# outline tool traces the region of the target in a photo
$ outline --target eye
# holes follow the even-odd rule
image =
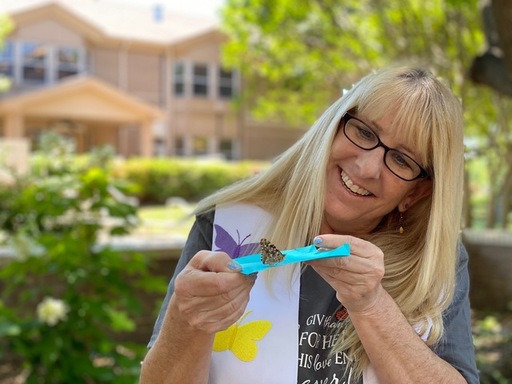
[[[417,166],[413,159],[406,155],[398,151],[392,150],[390,150],[388,155],[395,166],[396,166],[403,169],[408,169],[412,170],[417,168]]]
[[[364,125],[356,121],[352,122],[351,120],[351,125],[353,126],[356,133],[358,139],[361,140],[371,142],[378,142],[377,137],[375,133],[370,129]]]

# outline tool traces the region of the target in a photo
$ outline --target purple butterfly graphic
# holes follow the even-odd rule
[[[216,250],[225,252],[233,259],[251,254],[256,253],[259,247],[259,243],[251,243],[243,244],[245,240],[249,238],[251,234],[248,234],[247,236],[240,240],[240,234],[238,230],[236,230],[238,238],[238,242],[223,228],[219,225],[215,224],[216,234],[215,244],[217,248]]]

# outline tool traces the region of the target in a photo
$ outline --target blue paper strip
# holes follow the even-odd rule
[[[264,270],[273,267],[277,267],[290,264],[319,259],[334,257],[344,257],[350,255],[350,247],[347,243],[337,248],[328,250],[320,249],[313,245],[289,250],[281,251],[285,256],[283,261],[271,265],[263,263],[261,259],[261,253],[254,254],[237,258],[236,261],[242,268],[241,273],[246,274],[250,274]]]

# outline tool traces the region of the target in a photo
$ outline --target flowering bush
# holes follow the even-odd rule
[[[135,327],[133,319],[140,306],[136,291],[165,291],[165,282],[150,275],[147,259],[141,254],[115,251],[100,240],[106,235],[125,235],[138,224],[137,205],[128,197],[129,185],[107,178],[110,152],[106,150],[96,151],[79,167],[72,159],[74,150],[70,143],[56,135],[45,135],[41,139],[38,166],[28,176],[12,178],[9,188],[0,188],[0,228],[15,257],[0,268],[0,289],[2,293],[0,304],[0,358],[14,357],[22,362],[27,383],[136,383],[144,347],[116,341],[116,333],[133,331]]]
[[[51,297],[46,297],[42,302],[38,304],[37,309],[37,315],[39,323],[45,323],[50,326],[54,326],[60,321],[65,321],[67,318],[67,313],[69,310],[69,306],[61,300],[55,299]]]

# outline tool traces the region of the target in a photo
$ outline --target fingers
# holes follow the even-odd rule
[[[382,251],[375,245],[365,240],[353,236],[328,234],[315,237],[314,242],[315,246],[321,248],[334,249],[346,243],[350,244],[350,251],[351,255],[356,255],[364,258],[383,257]]]
[[[350,244],[350,255],[345,257],[338,257],[315,260],[308,263],[328,283],[332,286],[339,301],[350,311],[359,310],[371,307],[375,302],[382,286],[381,282],[384,275],[384,256],[382,250],[373,244],[365,240],[351,236],[335,235],[322,235],[316,237],[314,242],[317,247],[330,249],[338,247],[345,243]]]
[[[255,276],[249,276],[239,273],[240,267],[223,252],[200,251],[192,258],[189,263],[177,277],[175,281],[174,301],[181,315],[189,325],[197,329],[212,332],[224,329],[235,322],[242,314],[249,300],[250,291],[255,281]]]
[[[180,290],[179,292],[184,295],[203,297],[207,298],[228,292],[236,292],[237,287],[253,280],[249,277],[238,273],[241,267],[224,252],[199,251],[192,259],[176,279],[176,289]]]
[[[383,277],[384,269],[384,256],[382,250],[373,244],[365,240],[351,236],[337,235],[321,235],[314,238],[314,243],[317,247],[331,249],[336,248],[346,243],[350,244],[350,255],[347,257],[339,257],[323,259],[307,263],[319,269],[325,267],[325,272],[329,275],[336,274],[340,270],[350,271],[350,272],[363,275],[368,272],[380,274],[381,272]],[[380,271],[375,271],[375,268],[379,269]]]
[[[203,271],[216,272],[238,272],[241,268],[235,260],[233,260],[224,252],[199,251],[189,262],[188,267],[196,269]]]

